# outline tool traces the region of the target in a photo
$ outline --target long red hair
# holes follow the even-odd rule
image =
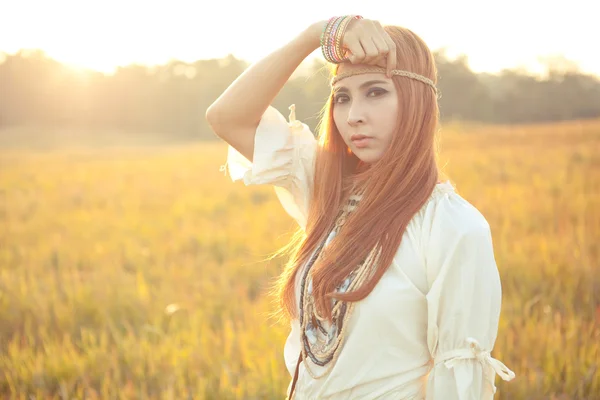
[[[305,232],[300,229],[294,234],[291,242],[275,254],[290,253],[290,257],[281,274],[276,280],[270,293],[277,299],[277,317],[298,318],[295,291],[295,280],[299,271],[319,244],[324,240],[334,224],[338,212],[347,201],[353,187],[363,188],[364,193],[359,205],[347,220],[343,228],[327,247],[321,259],[312,266],[313,292],[318,314],[331,320],[331,297],[350,302],[363,300],[373,289],[392,262],[409,221],[422,207],[430,196],[439,178],[435,137],[439,116],[436,93],[430,86],[416,80],[400,76],[392,76],[398,94],[400,110],[394,135],[389,148],[377,162],[366,166],[353,154],[343,140],[334,122],[332,95],[324,106],[318,128],[314,183]],[[386,25],[385,29],[397,46],[397,68],[420,74],[436,82],[437,72],[433,55],[422,39],[407,28]],[[334,290],[365,258],[378,241],[382,251],[373,277],[355,291],[338,294]],[[331,73],[338,73],[336,65]]]

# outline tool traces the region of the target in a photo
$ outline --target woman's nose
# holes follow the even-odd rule
[[[355,126],[360,124],[363,123],[363,120],[360,118],[349,117],[348,120],[348,124],[352,126]]]
[[[347,121],[349,125],[354,126],[363,123],[365,119],[363,114],[360,109],[360,108],[356,107],[352,107],[349,111]]]

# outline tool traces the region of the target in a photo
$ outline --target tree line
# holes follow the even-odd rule
[[[114,74],[105,74],[90,70],[76,70],[60,63],[38,50],[24,50],[14,54],[1,54],[0,73],[0,128],[23,125],[44,126],[65,126],[87,129],[117,129],[128,132],[152,132],[167,135],[175,140],[215,139],[204,118],[205,110],[249,64],[231,55],[223,58],[184,62],[175,60],[160,66],[131,65],[119,68]],[[440,93],[441,120],[460,120],[499,124],[527,123],[596,118],[600,116],[600,81],[598,77],[580,72],[574,65],[563,59],[548,60],[544,76],[535,76],[518,69],[507,69],[498,74],[475,73],[468,66],[468,59],[464,56],[450,60],[442,49],[435,52]],[[318,114],[329,94],[328,77],[324,62],[316,61],[302,74],[298,73],[288,81],[273,104],[287,116],[287,106],[296,103],[297,117],[314,129],[317,123]]]

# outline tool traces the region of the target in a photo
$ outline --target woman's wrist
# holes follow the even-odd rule
[[[326,26],[328,22],[327,20],[323,20],[312,24],[306,29],[302,32],[301,36],[311,48],[311,52],[317,49],[321,46],[321,37]]]

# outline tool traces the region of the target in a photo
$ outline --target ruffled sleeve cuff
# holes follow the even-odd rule
[[[265,111],[257,128],[254,141],[253,163],[247,159],[232,146],[228,146],[227,163],[221,167],[221,171],[227,171],[234,182],[240,180],[246,185],[270,184],[275,186],[275,191],[285,211],[296,220],[301,227],[305,228],[311,192],[314,179],[314,162],[316,157],[317,141],[314,135],[306,124],[302,123],[295,118],[295,106],[291,105],[289,123],[278,110],[271,106]]]

